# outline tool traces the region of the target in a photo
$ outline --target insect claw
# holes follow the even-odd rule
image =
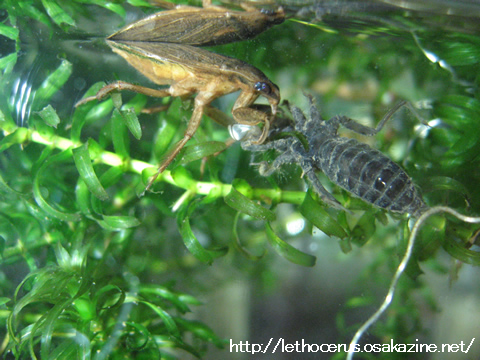
[[[268,135],[270,127],[270,122],[269,120],[265,120],[265,122],[262,133],[259,139],[255,141],[252,142],[255,144],[260,144],[264,143]]]

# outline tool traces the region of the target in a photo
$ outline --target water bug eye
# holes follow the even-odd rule
[[[272,89],[271,88],[267,83],[263,82],[256,82],[254,86],[255,90],[263,93],[267,94],[267,95],[271,93]]]

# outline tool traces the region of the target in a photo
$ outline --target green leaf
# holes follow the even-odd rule
[[[345,305],[346,308],[351,308],[351,309],[368,306],[372,304],[375,300],[373,296],[369,296],[361,295],[363,296],[353,297],[349,299],[348,300]]]
[[[274,212],[262,206],[243,195],[233,186],[230,191],[224,198],[226,204],[239,212],[244,213],[253,217],[257,219],[267,221],[271,221],[275,220],[276,216]]]
[[[37,271],[33,272],[26,276],[17,288],[14,297],[15,305],[9,319],[9,331],[14,335],[14,320],[23,309],[28,305],[35,302],[49,302],[53,304],[61,304],[66,298],[66,302],[70,302],[74,299],[73,295],[82,283],[78,278],[76,272],[66,270],[57,266],[49,266]],[[25,295],[21,298],[17,300],[19,292],[23,289],[27,291]],[[33,288],[30,290],[25,286],[27,282],[33,281]],[[46,313],[43,317],[48,316]]]
[[[351,241],[359,246],[363,246],[375,233],[376,229],[375,220],[375,215],[370,211],[366,211],[360,218],[355,226],[351,232]]]
[[[343,238],[345,239],[340,239],[339,244],[341,251],[345,254],[347,254],[352,251],[352,244],[349,238]]]
[[[181,165],[210,156],[222,151],[226,148],[226,144],[223,142],[213,141],[204,142],[199,144],[186,146],[183,148],[183,152],[181,158],[178,163],[177,166]]]
[[[94,214],[91,204],[91,193],[85,183],[80,176],[78,180],[77,185],[75,191],[76,198],[76,202],[82,214],[86,216],[92,217]]]
[[[457,235],[457,231],[454,231],[451,235],[444,236],[443,233],[446,229],[441,229],[442,233],[443,241],[442,245],[446,252],[456,259],[460,261],[471,265],[480,266],[480,252],[471,250],[468,248],[472,245],[467,240],[459,239]]]
[[[129,146],[128,139],[124,122],[123,117],[119,110],[116,107],[113,111],[111,120],[112,140],[114,147],[116,153],[121,156],[125,158],[129,157]]]
[[[0,141],[0,153],[4,151],[13,145],[22,144],[27,141],[29,133],[27,128],[17,128],[15,131],[9,134],[2,139]]]
[[[99,180],[95,173],[90,157],[88,149],[88,143],[76,148],[72,151],[75,164],[80,175],[83,180],[90,191],[99,199],[103,201],[109,199],[109,197]]]
[[[179,228],[183,241],[185,245],[191,254],[200,261],[209,265],[211,265],[214,259],[218,257],[223,256],[228,252],[228,247],[223,247],[218,249],[214,249],[208,250],[203,247],[198,240],[194,234],[191,228],[190,223],[190,219],[189,215],[196,207],[196,203],[194,203],[190,206],[189,204],[184,204],[181,208],[177,216],[177,224]]]
[[[68,334],[74,334],[74,340],[65,340],[52,348],[48,355],[48,359],[63,360],[70,360],[76,357],[81,359],[85,359],[89,358],[91,351],[90,343],[84,334],[76,332],[74,328],[69,328],[67,324],[62,328],[62,332]]]
[[[480,252],[474,251],[467,249],[451,239],[446,239],[445,244],[444,242],[443,248],[453,257],[465,263],[477,266],[480,266]]]
[[[267,238],[270,244],[277,253],[287,260],[293,263],[303,266],[309,267],[313,267],[316,261],[316,257],[305,253],[293,247],[289,244],[284,241],[277,236],[272,229],[270,223],[266,223],[265,227]]]
[[[142,182],[138,184],[137,189],[137,194],[141,197],[144,195],[145,191],[145,185],[149,182],[151,177],[157,174],[158,170],[155,166],[150,166],[152,167],[147,167],[143,169],[141,174],[142,180]]]
[[[91,120],[95,121],[101,118],[112,111],[113,107],[112,101],[110,100],[99,103],[95,101],[91,101],[75,107],[75,111],[73,115],[72,124],[71,137],[72,141],[76,142],[80,141],[82,128],[87,121]],[[82,99],[95,95],[99,90],[105,86],[105,82],[98,82],[89,88]]]
[[[178,224],[183,241],[185,245],[191,254],[200,261],[210,265],[213,263],[213,258],[212,254],[201,245],[198,240],[193,233],[190,226],[189,217],[185,216]]]
[[[51,105],[48,105],[39,112],[38,113],[39,115],[44,121],[47,125],[52,127],[57,128],[57,126],[60,122],[60,119],[57,114],[55,110]]]
[[[478,138],[480,138],[480,134],[478,130],[469,131],[469,129],[465,129],[469,134],[469,136],[464,136],[454,143],[448,151],[443,156],[453,158],[463,157],[465,162],[465,156],[469,156],[471,158],[475,158],[477,151],[475,151],[479,144]]]
[[[52,25],[48,17],[45,13],[41,11],[31,2],[20,1],[16,3],[18,6],[12,6],[12,10],[16,8],[19,10],[17,14],[22,16],[29,17],[34,20],[44,24],[48,29],[52,30]]]
[[[182,327],[193,334],[200,339],[210,342],[214,344],[219,348],[223,348],[226,342],[226,340],[221,339],[215,334],[213,330],[201,322],[192,320],[187,320],[180,318],[176,317],[175,321]]]
[[[170,334],[177,338],[180,338],[180,332],[175,322],[171,316],[166,311],[152,303],[147,301],[139,301],[139,303],[147,305],[150,308],[161,318]]]
[[[148,2],[149,1],[141,0],[127,0],[127,3],[131,4],[132,6],[139,7],[141,6],[146,7],[150,7],[153,5]]]
[[[480,101],[474,97],[470,97],[462,95],[448,95],[439,99],[435,104],[435,111],[439,105],[445,104],[448,106],[452,106],[467,109],[477,114],[480,114]]]
[[[304,201],[300,207],[300,211],[302,215],[314,225],[322,231],[329,236],[335,236],[340,238],[344,238],[348,235],[341,225],[327,213],[327,211],[316,202],[314,201],[309,192],[308,191],[305,195]]]
[[[139,220],[137,218],[130,216],[108,216],[104,215],[103,218],[104,223],[109,227],[118,230],[126,229],[130,228],[135,227],[141,224]]]
[[[11,301],[12,300],[6,297],[0,297],[0,306],[2,306]]]
[[[2,225],[0,228],[0,230],[2,233],[2,235],[0,235],[0,259],[3,259],[7,241],[3,235],[4,235],[2,230],[1,227],[3,227]],[[7,224],[10,225],[10,224],[11,223]]]
[[[36,92],[35,101],[36,107],[37,109],[42,106],[49,101],[54,94],[59,91],[69,78],[72,72],[72,64],[66,60],[62,60],[62,61],[58,68],[45,79]]]
[[[261,255],[254,255],[249,252],[241,243],[238,233],[237,228],[238,219],[241,213],[237,212],[235,217],[234,220],[233,228],[232,233],[233,231],[234,244],[235,248],[241,252],[244,256],[250,260],[257,261],[264,257],[266,253],[266,249]]]
[[[125,170],[120,166],[116,166],[118,167],[112,167],[102,174],[100,178],[101,184],[106,188],[107,188],[114,185],[118,183],[118,182],[123,176],[125,172]]]
[[[15,52],[1,58],[0,59],[0,69],[3,69],[4,73],[7,74],[11,72],[13,68],[17,61],[17,53]]]
[[[48,358],[54,330],[59,319],[60,314],[64,312],[66,308],[70,306],[74,300],[69,298],[62,301],[58,302],[39,319],[35,324],[32,330],[30,341],[32,343],[37,331],[41,330],[41,351],[40,349],[41,358]]]
[[[140,113],[144,110],[149,110],[145,108],[149,99],[146,95],[138,93],[133,97],[134,98],[129,99],[127,103],[126,103],[121,106],[121,110],[126,111],[128,110],[133,111],[138,115]]]
[[[188,294],[182,293],[176,293],[178,297],[179,300],[185,304],[196,305],[201,305],[204,303],[193,296]]]
[[[477,36],[466,34],[458,34],[458,35],[449,37],[442,43],[445,53],[445,61],[453,66],[460,66],[475,65],[479,63],[480,57],[480,51],[479,49],[480,43]]]
[[[111,2],[106,2],[105,4],[101,3],[99,5],[115,13],[123,18],[126,16],[126,12],[124,8],[119,4],[118,4]]]
[[[99,290],[95,294],[93,300],[95,304],[97,311],[102,310],[109,310],[113,309],[118,308],[124,304],[126,299],[127,294],[121,288],[116,285],[109,284],[104,286]]]
[[[0,23],[0,35],[4,36],[12,40],[17,40],[19,35],[19,31],[18,28],[11,27],[6,25],[2,23]]]
[[[70,148],[66,150],[53,156],[48,157],[48,159],[41,164],[40,168],[36,172],[35,176],[33,180],[33,190],[34,198],[39,207],[52,217],[65,221],[79,221],[81,218],[79,214],[73,213],[69,213],[61,211],[55,208],[47,202],[42,193],[41,188],[40,181],[43,175],[43,174],[50,165],[55,162],[62,162],[68,159],[72,156]],[[51,150],[47,147],[45,151],[49,152]]]
[[[252,188],[248,182],[246,180],[237,178],[232,181],[232,183],[233,187],[239,192],[245,196],[249,198],[253,198],[253,194],[254,192]]]
[[[415,241],[414,254],[415,259],[419,261],[424,261],[433,257],[437,250],[441,247],[445,240],[445,231],[447,227],[446,225],[447,221],[445,216],[437,215],[428,218],[422,227]],[[404,231],[408,235],[408,225]]]
[[[124,120],[125,124],[135,138],[138,140],[142,137],[142,132],[140,123],[134,109],[130,108],[125,110],[121,110],[122,119]]]
[[[182,167],[176,167],[175,169],[171,171],[171,175],[176,185],[181,188],[188,189],[194,188],[196,186],[196,182],[192,175],[186,168]]]
[[[119,92],[110,92],[109,95],[112,101],[114,108],[119,109],[122,107],[123,103],[122,94]]]
[[[140,324],[133,322],[126,322],[126,327],[124,330],[126,338],[125,343],[126,341],[129,351],[140,351],[144,350],[149,342],[152,338],[152,336],[146,327]],[[132,328],[134,329],[129,329],[129,327]]]
[[[172,116],[162,113],[161,116],[165,119],[160,122],[160,125],[154,139],[154,152],[159,159],[164,154],[165,154],[173,140],[178,132],[178,124],[171,120]]]
[[[57,25],[62,25],[63,23],[67,24],[71,26],[75,26],[75,21],[53,0],[42,0],[42,3],[45,8],[45,9],[48,14],[53,20]]]
[[[430,192],[437,191],[452,191],[456,192],[462,196],[466,200],[470,198],[469,192],[466,186],[462,183],[452,178],[444,176],[429,176],[422,184],[425,189],[429,189]]]
[[[185,297],[178,293],[174,292],[167,288],[163,286],[155,285],[148,285],[142,287],[140,291],[141,294],[153,294],[158,296],[169,301],[182,313],[190,312],[191,311],[187,304],[186,300],[193,300],[189,297]],[[198,300],[194,299],[197,305],[201,303]]]

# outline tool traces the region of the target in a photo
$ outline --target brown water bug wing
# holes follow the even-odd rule
[[[286,19],[282,7],[275,11],[250,8],[246,11],[236,11],[214,6],[205,8],[190,7],[186,6],[156,13],[129,25],[108,37],[109,40],[115,41],[119,40],[126,41],[159,42],[163,42],[197,46],[211,46],[246,40],[254,37],[275,25],[281,23]]]

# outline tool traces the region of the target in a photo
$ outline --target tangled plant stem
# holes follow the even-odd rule
[[[159,176],[158,181],[162,181],[195,193],[201,195],[206,195],[214,193],[219,197],[224,197],[231,191],[232,185],[219,182],[207,182],[197,181],[193,179],[186,184],[178,183],[172,176],[172,171],[166,170]],[[64,150],[73,149],[83,145],[81,142],[76,142],[60,136],[46,137],[34,129],[29,129],[19,128],[18,130],[25,131],[23,135],[16,138],[18,143],[30,141],[47,146],[52,146],[60,150]],[[130,159],[126,160],[117,154],[113,152],[103,150],[91,159],[113,167],[124,167],[125,171],[128,171],[140,174],[147,168],[155,169],[155,167],[146,162],[134,159]],[[274,189],[253,189],[251,197],[256,200],[267,198],[275,199],[280,202],[285,202],[299,205],[303,202],[304,195],[304,191],[285,191]],[[3,131],[6,136],[11,131]]]

